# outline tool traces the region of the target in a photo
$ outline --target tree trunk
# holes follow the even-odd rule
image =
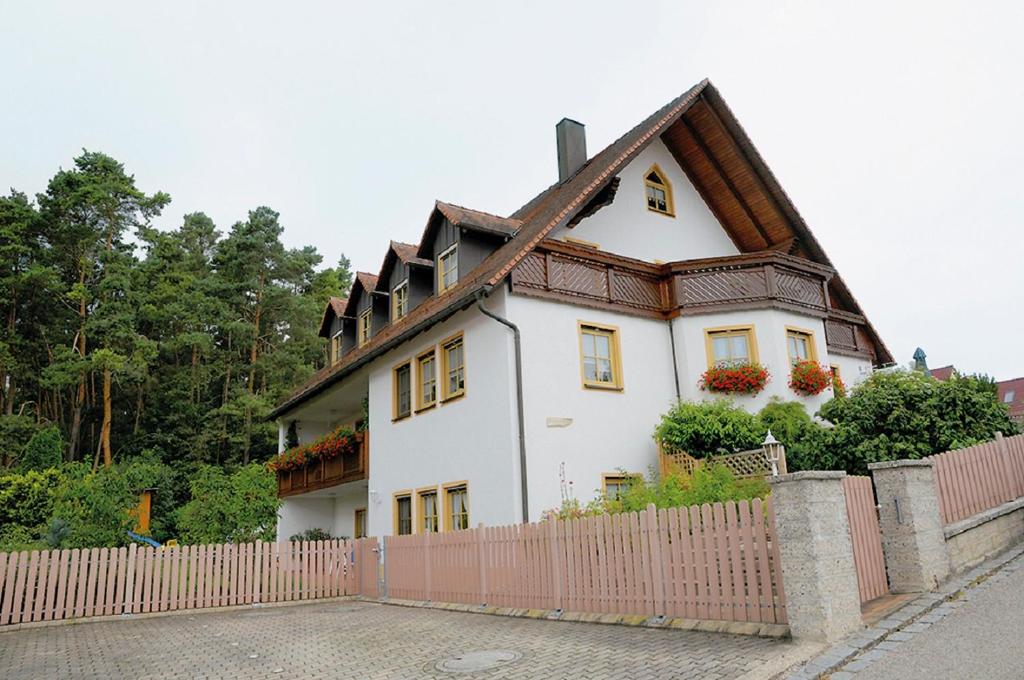
[[[103,418],[100,439],[100,444],[103,455],[104,465],[109,468],[112,464],[112,455],[110,441],[111,426],[112,422],[111,403],[111,371],[109,367],[105,367],[103,371],[103,383],[102,387],[103,401]]]
[[[133,435],[138,435],[140,428],[141,418],[144,407],[144,384],[140,384],[138,389],[136,405],[136,411],[133,431]]]
[[[262,312],[262,299],[265,282],[265,273],[261,272],[259,280],[253,324],[253,332],[250,353],[250,361],[249,376],[247,388],[251,398],[255,393],[256,363],[258,356],[258,345],[260,334],[260,327]],[[246,403],[243,461],[244,465],[249,463],[251,446],[252,409],[250,400]]]

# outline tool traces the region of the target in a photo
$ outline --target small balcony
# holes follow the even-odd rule
[[[310,461],[298,467],[277,470],[278,494],[279,498],[305,493],[346,483],[366,479],[368,474],[368,456],[369,432],[358,432],[353,437],[357,443],[354,449],[342,452],[338,455]]]

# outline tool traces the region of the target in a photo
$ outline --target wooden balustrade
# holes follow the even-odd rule
[[[278,497],[284,497],[304,493],[344,483],[366,479],[368,475],[368,466],[369,432],[358,433],[358,446],[356,451],[331,458],[314,461],[294,470],[281,470],[277,471],[278,489]]]

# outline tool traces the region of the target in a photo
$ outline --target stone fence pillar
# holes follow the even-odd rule
[[[837,640],[862,627],[858,585],[842,480],[846,473],[809,471],[783,475],[770,479],[776,516],[776,527],[790,630],[793,637],[830,642]]]
[[[868,464],[873,477],[879,508],[879,516],[883,550],[891,591],[895,593],[921,592],[935,589],[950,574],[950,562],[946,546],[940,514],[938,494],[934,478],[932,460],[898,460]]]

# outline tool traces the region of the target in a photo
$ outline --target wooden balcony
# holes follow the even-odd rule
[[[368,432],[358,433],[359,445],[355,452],[334,457],[330,459],[315,461],[295,470],[282,470],[277,472],[278,494],[280,498],[309,492],[350,482],[366,479],[368,475],[368,452],[369,436]]]
[[[545,240],[512,270],[512,289],[515,293],[652,318],[662,319],[730,310],[776,308],[814,316],[825,320],[828,349],[857,356],[874,357],[875,350],[865,317],[842,311],[834,306],[829,284],[835,273],[830,267],[777,251],[764,251],[730,256],[653,264],[561,241]]]

